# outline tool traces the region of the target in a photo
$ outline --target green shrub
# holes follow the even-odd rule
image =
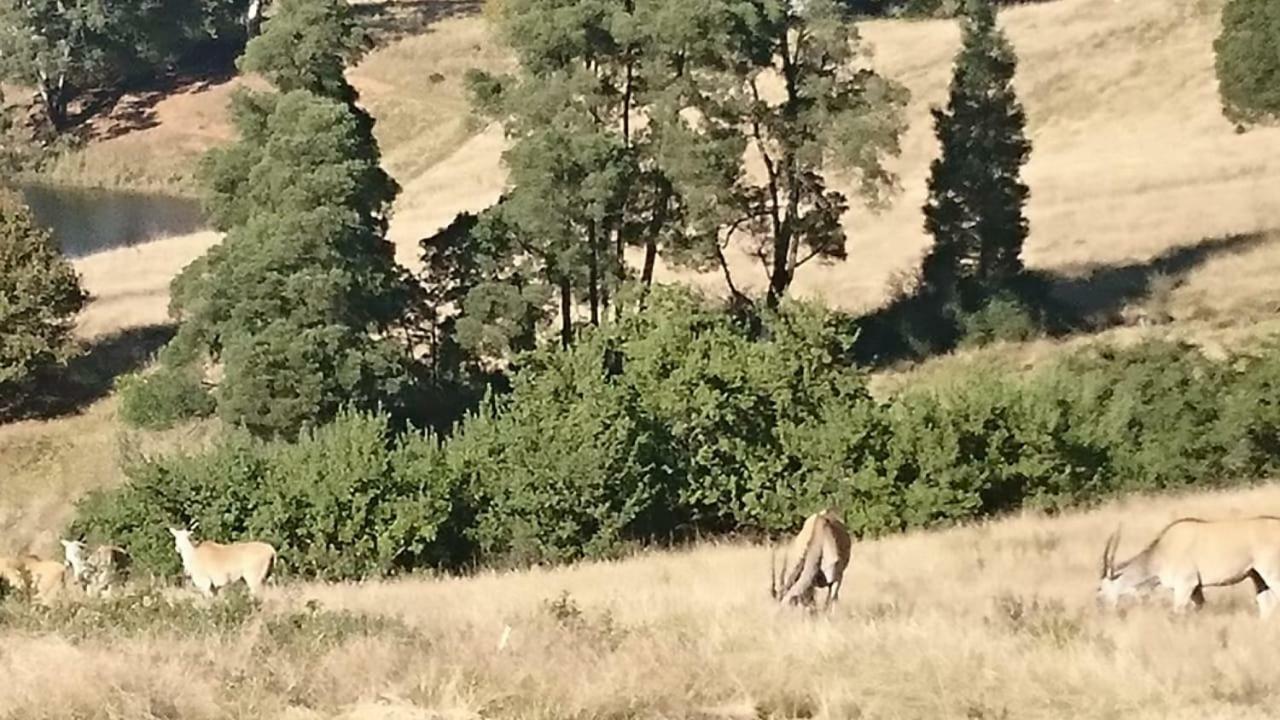
[[[117,382],[117,389],[121,397],[120,414],[125,421],[133,426],[156,430],[169,428],[181,421],[211,415],[215,408],[215,401],[208,391],[204,388],[195,370],[187,367],[172,368],[164,366],[147,375],[133,374],[121,377]]]
[[[982,307],[971,313],[963,314],[960,319],[962,345],[981,346],[996,342],[1020,342],[1032,339],[1043,333],[1041,324],[1032,308],[1012,294],[1002,293],[991,298]]]
[[[48,605],[26,602],[0,603],[0,628],[30,632],[53,633],[75,640],[113,635],[164,634],[187,637],[222,634],[242,628],[259,608],[259,604],[244,593],[230,595],[216,603],[204,603],[191,598],[172,598],[154,589],[144,588],[123,594],[102,598],[88,598],[77,602]]]
[[[205,453],[144,461],[127,468],[128,481],[120,488],[92,494],[82,502],[71,532],[123,544],[140,567],[165,576],[179,572],[180,561],[166,526],[198,526],[196,537],[223,541],[250,538],[271,542],[280,554],[276,572],[340,580],[382,574],[459,557],[458,532],[450,529],[454,492],[434,438],[412,435],[392,440],[384,417],[344,412],[333,423],[303,435],[296,443],[257,440],[244,433],[233,433]]]
[[[842,317],[808,306],[796,305],[755,327],[739,323],[686,291],[662,290],[653,292],[644,309],[585,336],[570,350],[546,350],[524,357],[511,394],[494,410],[471,419],[449,443],[448,456],[474,494],[475,536],[483,558],[522,562],[613,555],[629,542],[661,540],[702,532],[792,528],[798,505],[816,511],[840,485],[851,465],[830,447],[832,435],[859,440],[842,426],[855,416],[868,422],[867,437],[879,441],[880,428],[863,377],[847,363],[851,336]],[[868,488],[850,490],[849,496],[866,500],[866,511],[880,528],[884,510],[866,495],[876,482],[863,471]],[[808,427],[821,421],[829,431],[811,441]],[[829,461],[825,467],[807,465],[809,457]]]

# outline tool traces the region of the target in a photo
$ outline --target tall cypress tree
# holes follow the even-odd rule
[[[963,20],[963,46],[957,58],[947,108],[932,111],[942,154],[932,163],[928,201],[924,208],[927,229],[935,243],[924,263],[923,275],[926,291],[971,307],[1007,285],[1023,271],[1021,253],[1029,228],[1022,209],[1030,193],[1019,174],[1029,155],[1030,144],[1025,135],[1025,115],[1012,86],[1017,58],[997,24],[992,0],[967,0]]]

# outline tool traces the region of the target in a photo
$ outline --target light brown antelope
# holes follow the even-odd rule
[[[180,530],[169,528],[181,557],[184,570],[198,590],[207,596],[211,596],[222,587],[243,579],[251,595],[257,597],[272,569],[276,556],[276,551],[270,544],[255,541],[224,544],[208,541],[194,544],[191,539],[191,530]]]
[[[776,563],[772,571],[771,596],[781,604],[798,604],[813,607],[815,588],[827,588],[825,609],[829,609],[838,598],[844,572],[850,560],[851,538],[843,522],[829,509],[808,517],[784,556],[781,575],[777,572]]]
[[[129,554],[121,547],[110,545],[101,545],[91,553],[87,553],[87,545],[81,541],[64,540],[59,541],[63,544],[66,563],[71,567],[73,580],[90,596],[100,596],[109,594],[113,588],[122,585],[127,578],[131,562]]]
[[[33,555],[26,555],[16,558],[0,558],[0,578],[13,590],[30,593],[31,597],[42,603],[48,603],[60,594],[65,584],[65,564],[55,561],[43,560]]]
[[[1273,610],[1278,598],[1272,588],[1280,584],[1280,517],[1257,516],[1247,518],[1213,521],[1191,518],[1178,519],[1164,527],[1145,548],[1127,560],[1117,563],[1114,558],[1119,539],[1119,527],[1109,538],[1104,549],[1100,582],[1097,595],[1099,603],[1113,607],[1123,598],[1160,585],[1171,592],[1173,610],[1181,612],[1191,605],[1198,609],[1204,602],[1203,587],[1234,585],[1248,578],[1253,582],[1259,614],[1265,618]]]

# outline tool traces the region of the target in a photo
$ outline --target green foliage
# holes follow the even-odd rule
[[[450,462],[463,471],[475,499],[476,537],[482,559],[516,561],[564,560],[614,554],[627,543],[683,535],[695,531],[790,527],[797,503],[817,507],[847,467],[804,467],[803,459],[823,456],[823,449],[811,447],[810,429],[821,421],[827,431],[813,445],[844,429],[839,425],[851,417],[869,418],[872,405],[860,375],[848,368],[844,355],[849,340],[837,318],[805,305],[766,321],[759,340],[751,328],[681,292],[655,290],[642,312],[627,312],[619,323],[591,332],[568,350],[544,350],[521,358],[513,390],[495,409],[470,419],[447,445]],[[842,436],[863,444],[870,432],[848,431]]]
[[[406,271],[395,263],[391,246],[385,239],[388,213],[398,188],[382,168],[370,117],[355,105],[356,96],[341,72],[363,44],[345,1],[290,0],[281,3],[260,37],[253,39],[242,66],[275,82],[281,93],[240,92],[233,100],[233,118],[242,138],[236,144],[211,151],[201,166],[201,177],[210,191],[209,208],[214,225],[228,232],[223,242],[181,273],[173,282],[171,312],[181,323],[176,336],[161,358],[170,367],[221,364],[223,378],[214,392],[219,416],[262,437],[289,437],[332,418],[343,405],[366,410],[385,409],[401,420],[408,414],[419,379],[410,339],[402,329],[418,301]]]
[[[37,226],[31,214],[16,195],[0,190],[0,329],[0,396],[12,401],[18,393],[17,384],[41,368],[64,361],[76,350],[72,332],[74,318],[87,300],[76,273],[47,231]]]
[[[63,132],[73,124],[72,103],[86,93],[157,72],[181,57],[207,53],[209,43],[231,34],[248,3],[244,0],[150,0],[146,2],[114,2],[110,0],[0,0],[0,79],[35,88],[52,130]]]
[[[1280,5],[1270,0],[1228,0],[1222,11],[1222,32],[1214,43],[1219,91],[1226,117],[1238,123],[1247,124],[1280,119]]]
[[[507,0],[498,7],[498,26],[520,61],[520,72],[511,78],[473,74],[469,79],[477,110],[501,122],[513,141],[505,158],[512,186],[499,211],[528,270],[521,275],[558,291],[562,345],[575,341],[573,308],[584,304],[594,326],[624,295],[629,273],[624,256],[628,246],[644,250],[639,283],[649,287],[659,253],[675,265],[722,268],[736,300],[745,303],[723,259],[727,245],[742,242],[765,263],[769,276],[768,305],[775,308],[785,295],[799,266],[811,261],[844,260],[846,244],[840,217],[849,209],[846,194],[828,188],[824,171],[847,172],[861,196],[876,203],[885,199],[895,183],[884,161],[897,152],[906,91],[865,67],[867,58],[844,12],[831,0],[790,3],[720,0],[706,2],[587,0]],[[520,289],[486,287],[481,310],[517,314],[530,300]],[[759,77],[781,69],[785,97],[773,102],[760,93]],[[749,144],[765,158],[767,180],[748,172],[743,155]],[[493,328],[499,323],[482,315],[481,328]]]
[[[263,33],[249,42],[239,63],[242,70],[261,74],[282,93],[300,89],[345,102],[353,102],[356,96],[344,76],[346,67],[357,62],[369,45],[369,39],[347,2],[343,0],[276,0],[273,13],[267,21]]]
[[[235,631],[243,627],[258,609],[258,604],[245,594],[231,595],[217,603],[201,603],[191,599],[178,599],[167,596],[157,588],[139,588],[126,593],[102,598],[87,598],[74,603],[47,605],[25,602],[11,602],[0,604],[0,628],[28,632],[53,633],[74,640],[124,635],[148,634],[189,637],[219,635]]]
[[[1042,333],[1042,324],[1035,309],[1013,293],[1001,292],[988,299],[982,306],[973,312],[964,314],[960,317],[961,343],[965,345],[981,346],[994,342],[1020,342],[1032,339]]]
[[[166,429],[184,420],[210,416],[216,408],[214,400],[203,386],[199,377],[188,367],[161,367],[151,374],[134,374],[121,377],[117,382],[116,387],[121,399],[119,412],[122,419],[134,426],[155,430]]]
[[[244,434],[231,434],[208,452],[150,460],[127,467],[128,480],[121,488],[92,494],[83,502],[71,532],[124,544],[140,568],[162,575],[175,575],[182,566],[166,527],[197,525],[197,537],[225,542],[249,537],[273,543],[279,553],[278,572],[330,579],[343,579],[390,573],[426,564],[454,563],[462,554],[457,546],[459,529],[453,525],[456,493],[434,439],[412,434],[393,441],[384,418],[344,413],[333,422],[290,443],[257,440]]]
[[[1022,211],[1030,191],[1020,178],[1021,167],[1027,160],[1031,148],[1025,134],[1026,117],[1012,87],[1017,60],[1002,32],[998,29],[992,0],[967,0],[963,31],[963,46],[957,58],[947,108],[933,110],[942,155],[932,163],[929,183],[930,197],[924,209],[927,229],[935,241],[923,265],[924,292],[940,296],[946,301],[958,300],[963,309],[975,308],[1000,290],[1008,288],[1023,271],[1021,252],[1029,227]]]

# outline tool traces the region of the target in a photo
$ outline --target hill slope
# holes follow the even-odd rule
[[[1249,584],[1206,591],[1207,607],[1194,617],[1172,617],[1164,592],[1123,615],[1097,611],[1092,600],[1103,539],[1123,520],[1120,558],[1128,557],[1168,521],[1188,513],[1220,518],[1280,507],[1280,487],[1248,491],[1152,500],[1140,498],[1054,519],[1028,515],[974,527],[856,542],[841,601],[828,618],[775,612],[768,599],[768,551],[739,545],[703,546],[614,562],[437,580],[415,578],[355,585],[283,584],[270,592],[265,607],[243,626],[167,625],[157,610],[119,613],[120,625],[80,627],[81,639],[0,628],[0,716],[56,718],[251,717],[271,720],[469,718],[930,718],[1131,718],[1135,720],[1273,717],[1280,625],[1256,619]],[[306,606],[314,599],[320,608],[358,612],[366,618],[325,616]]]
[[[1029,263],[1062,274],[1061,291],[1088,307],[1108,312],[1130,304],[1129,317],[1147,316],[1172,323],[1128,331],[1232,342],[1279,327],[1275,311],[1280,305],[1280,245],[1271,230],[1280,226],[1280,128],[1239,133],[1219,115],[1211,50],[1222,0],[1057,0],[1010,9],[1000,16],[1021,59],[1018,85],[1029,115],[1035,151],[1026,176],[1032,189]],[[409,8],[408,20],[381,35],[381,47],[351,74],[377,117],[388,164],[405,188],[390,232],[403,262],[413,262],[417,239],[440,227],[460,211],[483,209],[501,192],[503,137],[495,127],[474,134],[467,119],[460,74],[471,66],[502,67],[508,60],[494,47],[483,19],[464,2],[428,1],[370,5]],[[865,24],[861,32],[875,46],[877,67],[912,89],[911,126],[898,164],[904,190],[892,210],[877,216],[851,212],[849,262],[801,271],[796,288],[845,308],[878,306],[903,275],[910,273],[927,244],[920,213],[929,161],[936,151],[927,109],[943,100],[959,35],[954,23],[881,21]],[[61,487],[55,502],[27,493],[0,501],[25,529],[0,540],[16,547],[51,541],[33,530],[55,526],[69,512],[66,503],[84,489],[116,482],[114,404],[109,399],[82,418],[0,425],[0,475],[12,487]],[[178,270],[219,239],[208,231],[95,254],[76,261],[94,298],[81,320],[80,332],[97,349],[165,321],[169,281]],[[224,113],[232,82],[164,97],[153,104],[155,124],[96,143],[65,162],[80,168],[66,176],[89,180],[123,167],[120,179],[162,177],[166,162],[178,176],[188,171],[193,152],[230,137]],[[1053,352],[1053,345],[1038,342],[1026,352]],[[700,281],[718,290],[721,281],[714,274]],[[1006,347],[987,352],[1014,356]]]
[[[1222,0],[1059,0],[1009,9],[1000,16],[1021,60],[1017,85],[1027,109],[1034,151],[1025,176],[1033,192],[1029,210],[1032,229],[1026,252],[1028,264],[1080,278],[1105,265],[1141,266],[1169,251],[1231,236],[1265,233],[1280,225],[1280,128],[1238,133],[1219,113],[1211,54]],[[470,66],[499,67],[505,63],[480,16],[470,15],[439,20],[418,34],[389,42],[352,71],[352,79],[377,118],[388,165],[405,187],[391,232],[403,261],[413,262],[416,240],[442,226],[459,211],[481,209],[495,200],[505,179],[499,160],[504,144],[495,127],[464,141],[471,129],[460,74]],[[852,310],[876,307],[912,273],[927,244],[921,215],[928,165],[937,150],[927,109],[944,101],[959,32],[953,22],[866,22],[861,33],[876,49],[876,67],[911,88],[910,127],[897,168],[904,188],[891,210],[875,216],[857,208],[846,219],[851,234],[848,263],[802,269],[795,290]],[[177,239],[83,260],[82,269],[100,301],[85,314],[88,332],[101,331],[163,318],[163,300],[169,276],[213,240]],[[1280,297],[1266,280],[1280,267],[1280,255],[1268,240],[1242,250],[1229,242],[1178,266],[1176,319],[1269,314]],[[178,94],[156,105],[159,124],[105,142],[68,161],[87,167],[135,157],[134,148],[199,145],[201,138],[223,138],[227,131],[201,134],[187,127],[193,97]],[[125,263],[145,268],[131,279],[129,311],[122,312],[105,280]],[[203,94],[198,117],[216,115],[228,95],[224,85]],[[737,256],[738,273],[749,278],[756,272],[753,261]],[[720,288],[718,274],[700,279],[707,287]],[[114,304],[111,318],[96,318]]]

